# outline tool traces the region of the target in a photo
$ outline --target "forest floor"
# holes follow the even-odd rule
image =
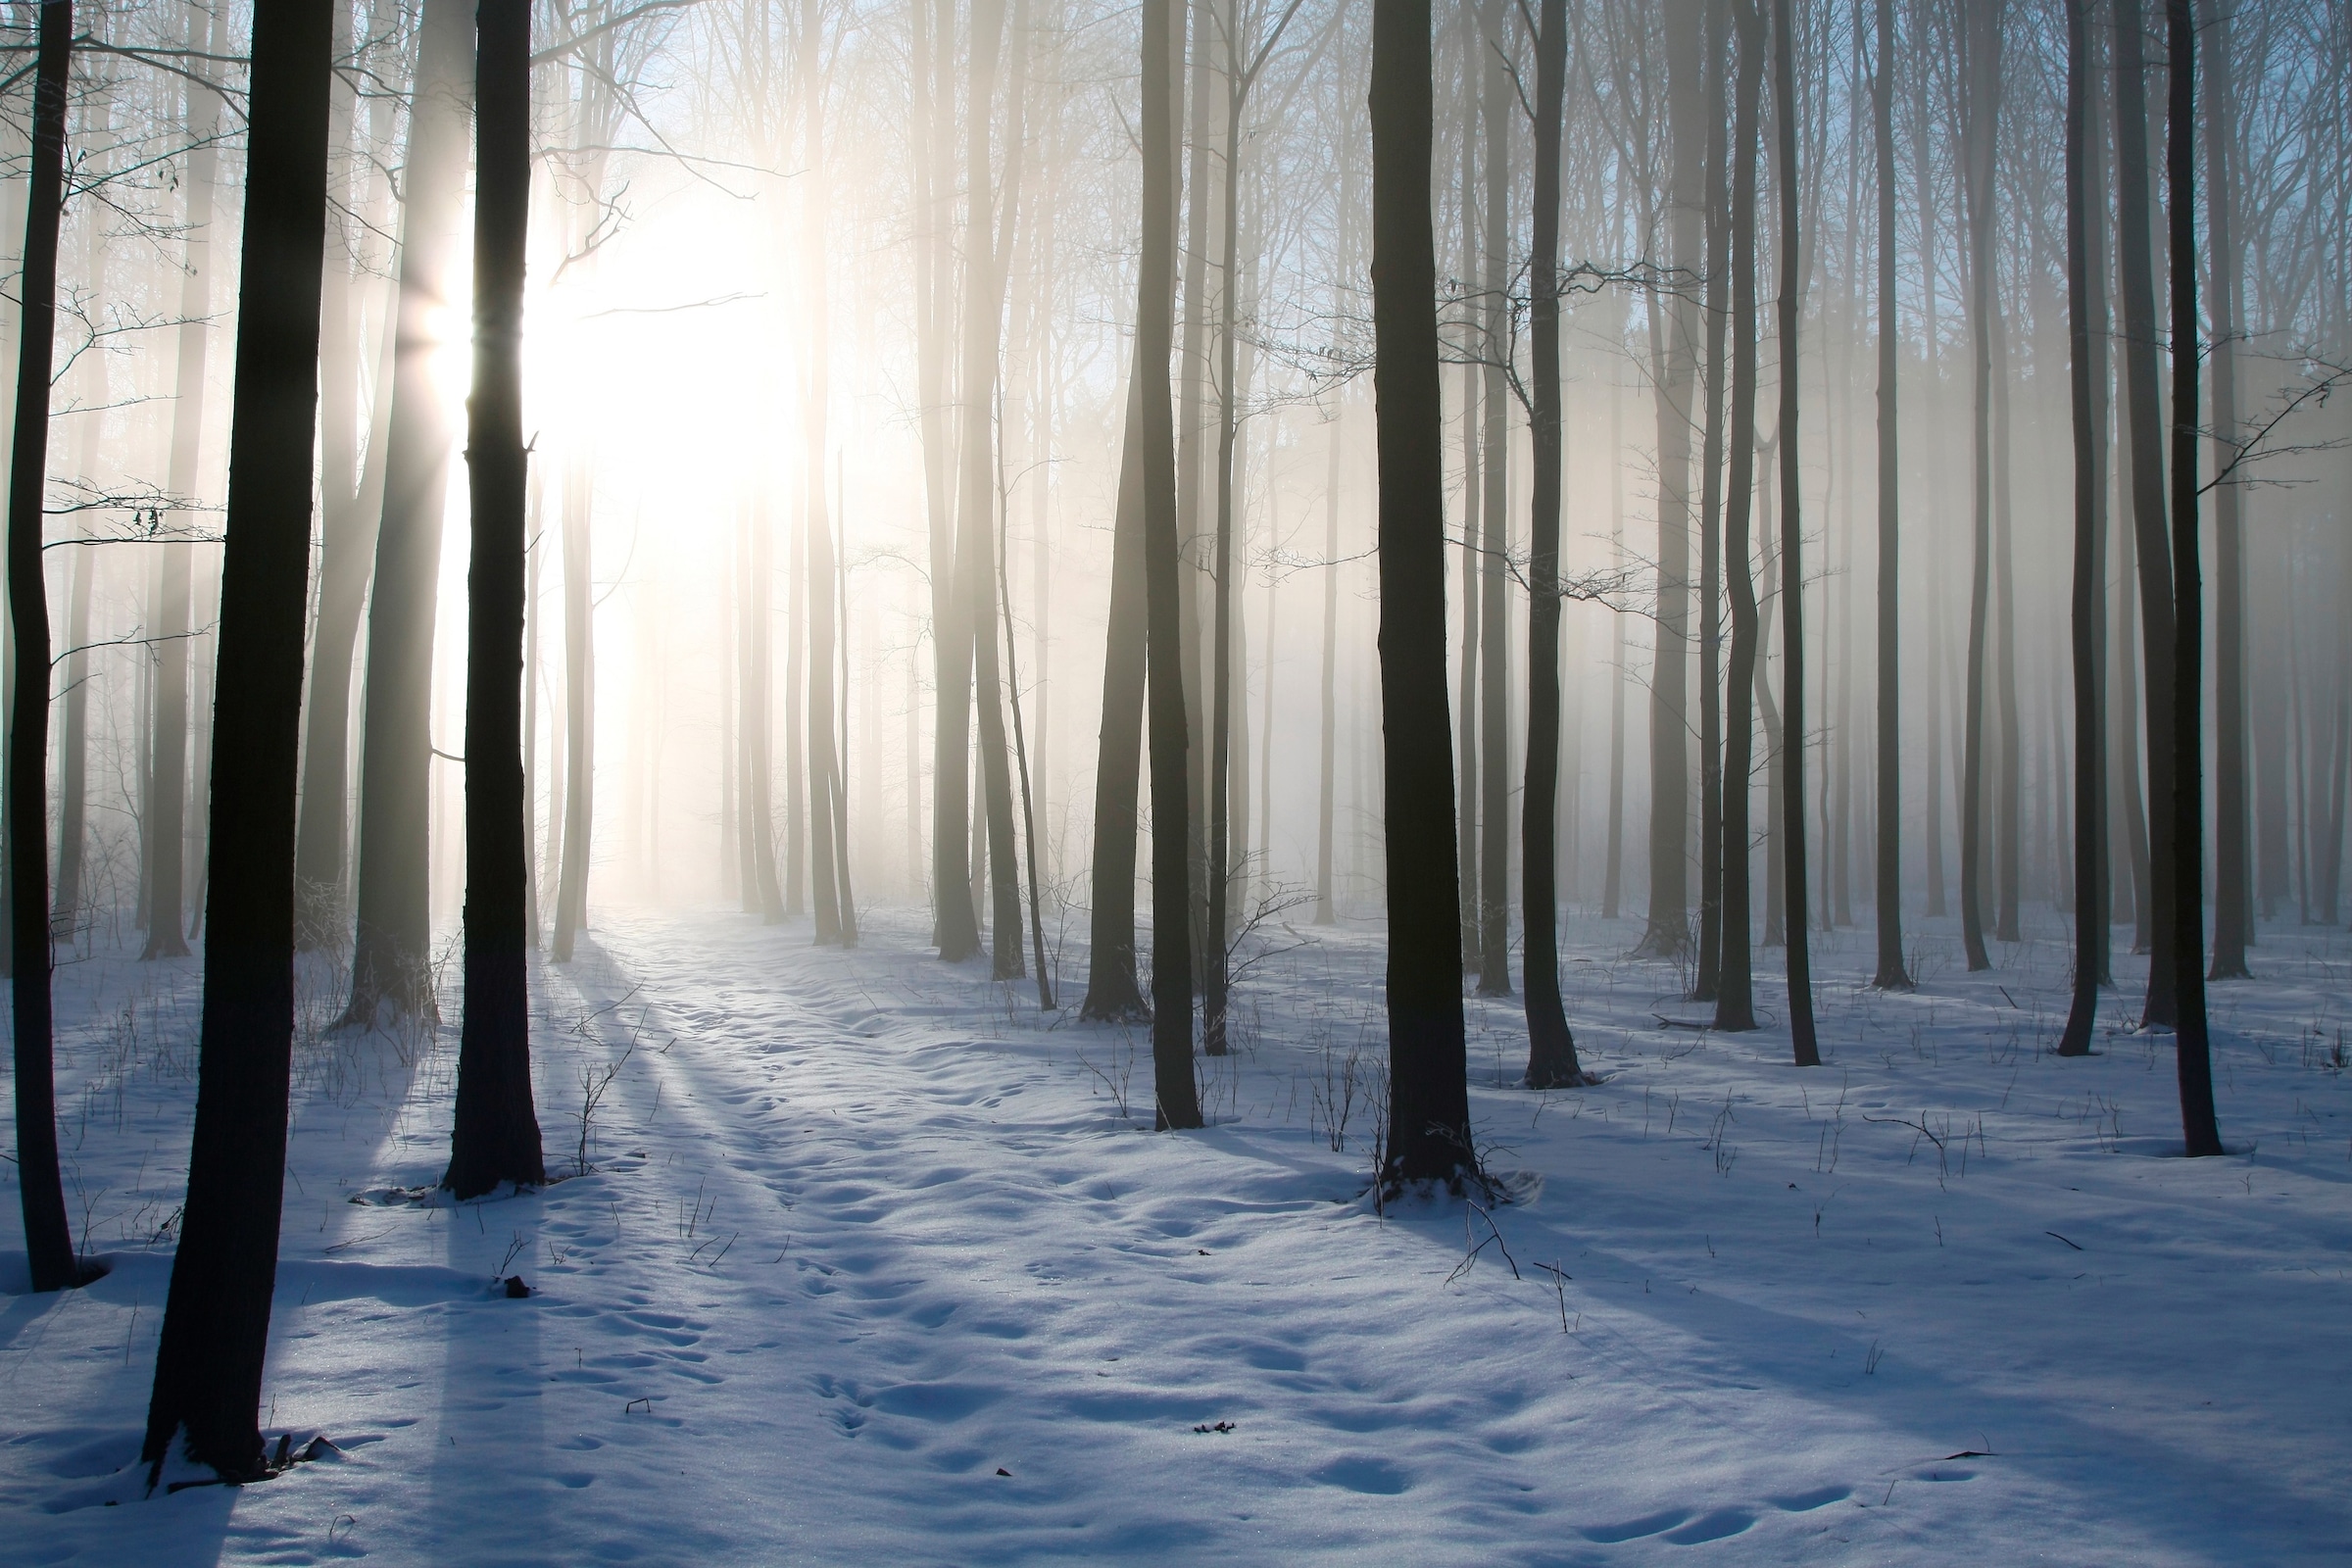
[[[2121,1032],[2145,965],[2127,958],[2091,1059],[2054,1058],[2069,963],[2057,917],[1972,978],[1944,927],[1915,938],[1916,995],[1869,991],[1869,933],[1838,932],[1817,953],[1823,1069],[1790,1068],[1778,976],[1760,982],[1761,1033],[1709,1034],[1673,966],[1622,957],[1638,928],[1588,920],[1568,932],[1570,1015],[1596,1087],[1540,1096],[1515,1087],[1526,1046],[1516,1001],[1471,1001],[1472,1113],[1506,1202],[1376,1201],[1367,1192],[1380,1110],[1382,936],[1362,925],[1278,938],[1242,986],[1234,1055],[1200,1063],[1209,1130],[1154,1136],[1144,1034],[1039,1012],[1034,989],[927,956],[917,913],[873,911],[853,954],[735,914],[610,911],[571,965],[540,971],[535,1048],[551,1187],[455,1207],[423,1196],[445,1163],[456,1037],[333,1034],[327,966],[308,970],[265,1421],[339,1449],[266,1485],[137,1501],[135,1459],[171,1258],[193,1091],[197,970],[105,955],[61,967],[61,1116],[76,1234],[111,1271],[82,1292],[27,1296],[13,1169],[0,1189],[0,1562],[1017,1562],[1047,1559],[1463,1562],[2340,1562],[2352,1548],[2352,945],[2342,933],[2265,928],[2254,981],[2216,988],[2217,1089],[2228,1158],[2181,1160],[2170,1037]],[[1059,980],[1074,1005],[1084,965],[1065,950]]]

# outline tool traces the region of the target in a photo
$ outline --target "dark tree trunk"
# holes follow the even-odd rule
[[[2087,208],[2084,174],[2091,148],[2087,82],[2090,73],[2087,5],[2068,4],[2065,161],[2070,393],[2073,435],[2074,546],[2071,619],[2077,763],[2075,775],[2077,915],[2072,1001],[2058,1049],[2060,1056],[2087,1055],[2096,1015],[2106,890],[2099,855],[2104,768],[2104,738],[2096,609],[2103,590],[2096,481],[2100,458],[2092,393],[2089,226],[2104,219]]]
[[[1763,46],[1762,27],[1754,0],[1733,0],[1738,37],[1729,264],[1733,295],[1730,467],[1724,554],[1732,612],[1724,759],[1722,953],[1715,1028],[1730,1031],[1754,1030],[1749,807],[1752,784],[1753,696],[1757,661],[1758,610],[1751,571],[1749,531],[1755,488],[1756,318],[1755,267],[1756,133]]]
[[[2250,978],[2245,952],[2253,937],[2253,902],[2248,863],[2251,831],[2249,815],[2243,492],[2226,478],[2215,490],[2216,549],[2216,922],[2210,979]],[[2212,445],[2217,472],[2237,459],[2237,404],[2234,344],[2241,313],[2239,280],[2243,262],[2235,246],[2234,101],[2228,21],[2213,0],[2199,0],[2199,17],[2207,34],[2205,128],[2212,328]]]
[[[251,48],[248,159],[220,613],[216,753],[234,768],[234,787],[211,792],[211,846],[226,873],[210,880],[197,1100],[181,1240],[174,1257],[143,1448],[152,1487],[175,1436],[184,1432],[187,1457],[236,1481],[267,1473],[258,1422],[279,1234],[293,1026],[294,869],[299,735],[309,558],[323,237],[331,32],[327,7],[266,3],[256,10]]]
[[[1783,504],[1780,529],[1782,577],[1784,729],[1787,739],[1783,747],[1787,973],[1795,1065],[1819,1066],[1809,967],[1809,928],[1803,751],[1805,687],[1802,606],[1798,340],[1803,281],[1797,156],[1797,117],[1793,31],[1795,0],[1775,0],[1776,25],[1775,73],[1777,170],[1782,220],[1779,298],[1780,409],[1778,434]]]
[[[368,615],[353,980],[346,1023],[372,1027],[383,1012],[400,1019],[431,1014],[429,829],[432,659],[450,419],[432,380],[438,312],[454,297],[455,241],[464,203],[472,49],[466,0],[426,0],[419,31],[416,100],[411,115],[385,493]]]
[[[2150,960],[2143,1023],[2170,1027],[2178,1015],[2174,938],[2178,928],[2174,906],[2180,860],[2171,828],[2177,751],[2174,741],[2176,612],[2166,508],[2162,415],[2158,396],[2157,313],[2153,268],[2141,6],[2138,0],[2113,0],[2116,50],[2114,123],[2118,172],[2117,212],[2133,515],[2133,549],[2137,563],[2146,732],[2150,875],[2142,910]]]
[[[531,1083],[526,959],[528,857],[520,710],[525,582],[527,462],[522,433],[521,342],[530,184],[530,0],[478,0],[476,78],[477,121],[474,233],[474,358],[467,438],[471,537],[465,756],[466,878],[464,938],[463,1017],[451,1161],[441,1183],[460,1200],[479,1196],[506,1182],[530,1186],[546,1180]]]
[[[2221,1155],[2211,1073],[2203,961],[2201,705],[2202,620],[2196,419],[2199,407],[2198,269],[2195,200],[2195,27],[2190,0],[2166,0],[2168,50],[2167,175],[2173,360],[2173,414],[2171,480],[2173,587],[2176,595],[2172,795],[2169,828],[2175,854],[2174,933],[2177,1074],[2186,1152],[2190,1156]]]
[[[1370,106],[1373,160],[1375,386],[1378,403],[1380,630],[1389,944],[1387,994],[1391,1058],[1390,1118],[1383,1181],[1446,1180],[1476,1173],[1468,1124],[1462,984],[1460,893],[1453,843],[1455,810],[1446,672],[1445,530],[1434,247],[1431,226],[1432,70],[1428,0],[1374,0]]]
[[[1143,461],[1142,399],[1147,368],[1138,354],[1131,363],[1123,450],[1114,514],[1102,717],[1099,732],[1091,888],[1089,980],[1080,1017],[1087,1020],[1136,1021],[1150,1013],[1141,994],[1136,962],[1135,893],[1141,753],[1146,672],[1142,495]]]
[[[1996,895],[1994,939],[2011,945],[2021,940],[2023,811],[2023,741],[2018,693],[2014,555],[2014,495],[2012,476],[2011,363],[2005,310],[1996,287],[1988,321],[1994,363],[1992,450],[1993,520],[1992,556],[1994,618],[1991,630],[1997,725],[1998,803],[1994,813]]]
[[[2097,589],[2091,607],[2096,688],[2102,725],[2096,746],[2078,745],[2078,755],[2096,760],[2100,789],[2090,817],[2078,823],[2078,835],[2090,835],[2098,884],[2095,915],[2078,952],[2089,956],[2098,987],[2113,986],[2111,954],[2116,883],[2114,878],[2116,771],[2119,760],[2113,748],[2116,718],[2111,702],[2112,662],[2107,586],[2111,450],[2108,434],[2110,387],[2106,166],[2100,41],[2095,16],[2084,8],[2082,186],[2083,206],[2084,291],[2082,297],[2089,333],[2083,356],[2088,374],[2091,505]]]
[[[1706,343],[1700,521],[1700,907],[1697,964],[1692,1001],[1713,1002],[1720,993],[1724,890],[1723,659],[1725,387],[1728,318],[1729,159],[1725,48],[1730,0],[1706,0],[1704,28],[1707,116],[1706,221],[1707,272],[1705,288]]]
[[[1521,832],[1525,1000],[1530,1046],[1526,1082],[1533,1090],[1580,1085],[1586,1081],[1565,1015],[1558,975],[1556,865],[1556,818],[1560,748],[1559,631],[1562,606],[1557,576],[1563,469],[1558,271],[1560,163],[1567,52],[1567,0],[1542,0],[1537,61],[1534,171],[1533,246],[1530,271],[1532,359],[1531,429],[1533,452],[1529,579],[1528,717]]]
[[[1501,0],[1483,0],[1481,63],[1484,172],[1483,308],[1487,356],[1482,393],[1482,514],[1480,617],[1475,629],[1481,660],[1479,870],[1477,902],[1479,995],[1509,997],[1508,861],[1510,817],[1508,686],[1508,610],[1506,564],[1508,448],[1507,292],[1513,270],[1509,254],[1509,156],[1513,91]]]
[[[1174,73],[1167,0],[1143,0],[1141,62],[1143,142],[1142,241],[1138,283],[1137,357],[1143,453],[1141,480],[1147,601],[1152,832],[1152,1056],[1157,1125],[1166,1130],[1201,1126],[1193,1055],[1189,790],[1175,485],[1175,440],[1166,376],[1173,346],[1176,160],[1170,100]]]
[[[63,1194],[55,1117],[46,796],[51,644],[42,547],[66,120],[74,22],[71,0],[44,0],[39,13],[24,258],[20,282],[21,331],[9,489],[8,570],[13,687],[8,746],[7,797],[14,1077],[18,1174],[31,1286],[42,1293],[80,1283]]]
[[[1892,0],[1876,0],[1876,53],[1872,85],[1877,192],[1878,417],[1878,503],[1876,814],[1876,987],[1894,990],[1912,989],[1902,951],[1901,809],[1900,741],[1902,710],[1899,669],[1901,605],[1899,589],[1900,489],[1898,402],[1901,349],[1896,266],[1896,185],[1891,107],[1895,62]]]
[[[1323,615],[1319,685],[1319,750],[1315,924],[1328,926],[1337,920],[1334,881],[1334,861],[1337,728],[1336,677],[1339,584],[1339,527],[1345,402],[1337,399],[1326,428],[1329,445],[1325,502],[1326,533],[1323,578]],[[1346,191],[1346,170],[1343,164],[1342,188]]]
[[[2002,33],[1999,0],[1970,9],[1964,19],[1964,187],[1969,246],[1969,321],[1974,347],[1972,551],[1962,746],[1960,900],[1966,965],[1972,973],[1991,967],[1984,942],[1985,802],[1984,701],[1989,608],[1992,491],[1992,313],[1996,307],[1993,270],[1994,174]]]

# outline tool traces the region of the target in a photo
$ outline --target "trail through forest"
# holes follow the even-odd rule
[[[2352,1537],[2343,1489],[2352,1095],[2340,1059],[2349,954],[2342,934],[2265,936],[2263,987],[2217,990],[2218,1085],[2231,1157],[2180,1160],[2168,1038],[2103,1035],[2091,1059],[2050,1056],[2067,1002],[2065,941],[2049,929],[1985,976],[1959,974],[1955,932],[1915,938],[1929,987],[1913,997],[1866,991],[1867,933],[1822,938],[1822,1073],[1788,1069],[1784,1031],[1732,1039],[1692,1028],[1675,966],[1618,958],[1635,928],[1588,921],[1566,932],[1580,1045],[1599,1086],[1541,1096],[1513,1087],[1526,1048],[1515,1007],[1471,1005],[1474,1121],[1506,1201],[1373,1206],[1381,934],[1369,927],[1282,939],[1237,992],[1234,1057],[1202,1060],[1203,1133],[1151,1135],[1149,1039],[1040,1015],[1025,989],[923,955],[919,912],[879,909],[848,955],[735,915],[613,915],[534,980],[539,1099],[552,1170],[592,1166],[536,1194],[454,1206],[429,1189],[446,1157],[454,1045],[304,1030],[265,1426],[340,1449],[263,1488],[199,1488],[137,1509],[139,1417],[168,1271],[195,1017],[193,971],[104,957],[60,970],[63,1132],[76,1225],[113,1271],[87,1291],[10,1298],[0,1315],[0,1380],[16,1417],[0,1451],[0,1486],[21,1504],[0,1560],[29,1562],[1033,1561],[1124,1558],[1555,1563],[1676,1560],[1690,1546],[1761,1562],[2060,1561],[2336,1561]],[[0,1269],[24,1268],[10,1202]]]

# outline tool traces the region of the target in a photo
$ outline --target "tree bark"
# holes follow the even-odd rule
[[[1157,1127],[1186,1130],[1202,1125],[1193,1066],[1189,789],[1176,505],[1176,450],[1167,377],[1173,343],[1176,169],[1171,92],[1174,73],[1167,0],[1143,0],[1141,58],[1143,186],[1137,322],[1137,358],[1143,450],[1141,481],[1147,600],[1152,832],[1152,1059]]]
[[[2203,960],[2203,817],[2201,745],[2202,585],[2200,568],[2197,416],[2199,408],[2198,268],[2195,198],[2195,26],[2190,0],[2166,0],[2168,55],[2167,175],[2173,360],[2173,416],[2171,481],[2173,587],[2176,595],[2172,795],[2169,829],[2175,845],[2174,936],[2177,1075],[2186,1152],[2191,1156],[2221,1155],[2211,1072]]]
[[[1902,952],[1900,620],[1900,486],[1898,408],[1901,347],[1896,267],[1896,185],[1891,107],[1895,62],[1892,0],[1876,0],[1876,51],[1872,83],[1877,210],[1878,400],[1878,472],[1876,855],[1875,904],[1877,957],[1873,985],[1893,991],[1913,989]]]
[[[2117,214],[2132,471],[2134,547],[2139,584],[2149,816],[2162,829],[2149,834],[2148,897],[2142,902],[2151,961],[2143,1023],[2170,1027],[2178,1016],[2175,904],[2181,860],[2169,822],[2176,794],[2175,695],[2176,611],[2166,510],[2162,417],[2158,393],[2156,295],[2154,286],[2141,10],[2139,0],[2113,0],[2115,38],[2115,132],[2118,172]]]
[[[1724,555],[1733,614],[1727,676],[1723,821],[1722,964],[1714,1027],[1727,1031],[1754,1030],[1749,808],[1752,786],[1753,694],[1757,662],[1758,610],[1751,571],[1749,529],[1755,487],[1756,319],[1755,256],[1755,145],[1764,39],[1755,0],[1732,0],[1738,32],[1738,62],[1734,96],[1733,181],[1729,256],[1733,296],[1730,468]]]
[[[477,0],[477,135],[474,226],[474,360],[466,449],[471,517],[465,757],[466,878],[464,941],[463,1016],[451,1160],[441,1182],[459,1200],[481,1196],[502,1184],[537,1185],[546,1179],[531,1082],[526,960],[528,858],[521,724],[527,458],[523,442],[521,348],[531,174],[530,97],[530,0]]]
[[[1432,67],[1428,0],[1374,0],[1370,108],[1373,160],[1375,386],[1378,403],[1380,630],[1389,944],[1387,982],[1391,1082],[1385,1183],[1443,1179],[1452,1185],[1478,1170],[1469,1133],[1462,989],[1460,890],[1452,839],[1455,812],[1446,674],[1445,530],[1434,247],[1431,227]]]
[[[1794,0],[1775,0],[1778,181],[1782,219],[1779,303],[1780,405],[1778,435],[1783,514],[1780,532],[1782,574],[1784,733],[1787,973],[1794,1060],[1797,1066],[1820,1066],[1811,993],[1803,752],[1805,705],[1799,414],[1799,333],[1803,286],[1797,149],[1798,105],[1794,70]]]
[[[1477,906],[1480,996],[1510,996],[1508,906],[1510,821],[1508,678],[1508,610],[1506,566],[1509,386],[1503,357],[1508,353],[1508,286],[1510,281],[1509,167],[1513,75],[1508,60],[1502,0],[1483,0],[1481,65],[1485,181],[1482,300],[1487,350],[1483,386],[1481,612],[1475,630],[1481,657],[1480,874]]]
[[[13,664],[7,774],[13,1054],[18,1178],[32,1290],[46,1292],[81,1284],[64,1200],[56,1129],[46,797],[51,646],[42,548],[65,142],[74,22],[71,0],[43,0],[38,18],[24,240],[20,282],[21,331],[9,483],[8,580]]]
[[[1727,252],[1730,199],[1725,54],[1730,0],[1706,0],[1704,26],[1707,114],[1706,222],[1707,270],[1705,293],[1706,333],[1700,523],[1700,903],[1697,964],[1692,994],[1693,1001],[1714,1002],[1720,990],[1724,890],[1723,655],[1725,391],[1729,278]],[[1622,471],[1613,475],[1612,484],[1622,488]]]
[[[2227,478],[2215,489],[2216,597],[2215,933],[2210,979],[2251,978],[2245,952],[2253,937],[2253,902],[2248,860],[2250,845],[2244,547],[2242,490]],[[2217,473],[2238,457],[2235,341],[2242,313],[2240,294],[2242,260],[2235,244],[2234,93],[2228,19],[2212,0],[2199,0],[2199,17],[2207,38],[2205,125],[2212,330],[2211,440]]]
[[[1532,1090],[1575,1086],[1587,1082],[1565,1015],[1558,975],[1556,859],[1556,820],[1560,744],[1559,630],[1562,611],[1558,567],[1563,465],[1558,273],[1560,165],[1567,51],[1567,0],[1542,0],[1538,33],[1534,161],[1533,245],[1530,273],[1533,468],[1531,478],[1527,734],[1521,831],[1525,1003],[1530,1046],[1525,1081]]]
[[[1992,490],[1992,354],[1994,176],[2001,41],[2001,0],[1992,0],[1968,12],[1964,22],[1964,190],[1969,246],[1969,323],[1974,346],[1972,551],[1962,746],[1960,900],[1966,964],[1971,973],[1991,967],[1984,942],[1984,894],[1985,811],[1984,693],[1989,609]]]
[[[430,1014],[435,1006],[428,968],[430,934],[429,821],[433,640],[451,422],[432,379],[438,313],[458,296],[451,284],[466,179],[467,118],[471,100],[471,38],[466,0],[426,0],[420,24],[415,103],[411,113],[385,493],[368,615],[353,979],[345,1022],[361,1027]]]
[[[2101,972],[2097,955],[2105,925],[2105,883],[2099,856],[2102,794],[2105,784],[2097,607],[2102,591],[2097,474],[2101,461],[2092,393],[2089,227],[2105,218],[2088,210],[2084,178],[2090,144],[2088,6],[2068,4],[2065,161],[2070,395],[2073,437],[2074,554],[2070,621],[2076,730],[2076,940],[2072,999],[2057,1054],[2064,1056],[2089,1055]]]
[[[1115,502],[1102,716],[1099,732],[1091,887],[1089,983],[1080,1012],[1088,1021],[1139,1021],[1150,1014],[1140,990],[1136,958],[1135,895],[1140,771],[1146,678],[1146,605],[1143,553],[1143,397],[1147,368],[1141,358],[1140,347],[1131,362],[1121,466]]]
[[[268,2],[253,22],[247,178],[230,445],[216,754],[233,761],[235,786],[211,792],[212,850],[231,871],[210,881],[197,1099],[184,1215],[170,1287],[143,1448],[152,1491],[174,1436],[184,1432],[187,1456],[234,1482],[267,1473],[258,1421],[279,1236],[293,1027],[294,865],[304,637],[307,601],[325,201],[330,28],[327,7]]]

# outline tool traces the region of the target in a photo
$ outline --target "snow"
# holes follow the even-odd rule
[[[1516,1002],[1470,1002],[1473,1117],[1508,1203],[1367,1197],[1382,1031],[1377,929],[1326,930],[1256,968],[1239,1002],[1236,1055],[1201,1067],[1212,1128],[1153,1135],[1142,1035],[1038,1013],[1034,992],[924,955],[918,912],[880,910],[851,955],[727,912],[604,912],[578,962],[537,974],[540,1111],[552,1167],[577,1168],[585,1099],[588,1171],[538,1192],[456,1206],[424,1194],[445,1161],[455,1039],[325,1035],[331,978],[309,969],[265,1425],[336,1446],[270,1484],[140,1499],[135,1458],[167,1279],[193,1081],[196,970],[107,955],[61,967],[61,1119],[76,1228],[112,1271],[83,1292],[27,1296],[12,1169],[0,1198],[0,1493],[12,1501],[5,1562],[1005,1562],[1145,1558],[1472,1563],[2052,1561],[2167,1563],[2341,1561],[2351,1549],[2352,1088],[2341,1065],[2352,967],[2344,934],[2265,927],[2255,981],[2215,988],[2219,1108],[2229,1158],[2180,1160],[2169,1037],[2118,1032],[2145,966],[2126,957],[2094,1058],[2055,1059],[2068,958],[2057,919],[1972,978],[1940,924],[1913,940],[1928,982],[1915,996],[1868,991],[1868,933],[1820,938],[1822,1070],[1790,1068],[1786,1031],[1710,1035],[1673,966],[1623,958],[1636,928],[1588,920],[1568,930],[1570,1015],[1597,1087],[1539,1096],[1513,1086],[1526,1049]],[[1084,965],[1065,952],[1060,981],[1074,1003]]]

